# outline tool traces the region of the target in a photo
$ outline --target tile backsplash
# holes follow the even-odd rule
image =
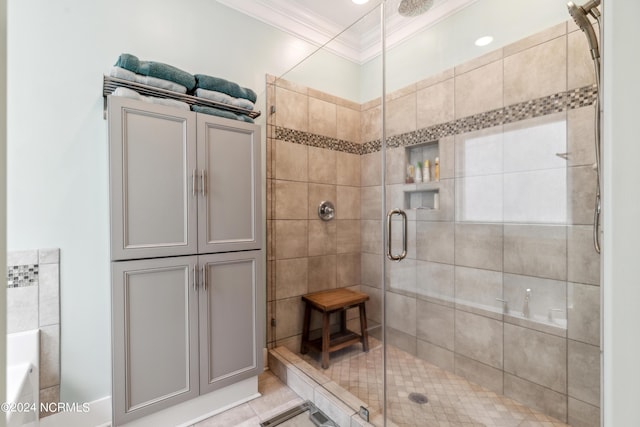
[[[59,402],[60,376],[60,296],[59,275],[60,269],[60,252],[58,248],[20,251],[8,251],[7,259],[7,333],[14,333],[34,329],[40,329],[40,402],[48,402],[55,403]],[[39,417],[46,417],[48,413],[41,413]]]

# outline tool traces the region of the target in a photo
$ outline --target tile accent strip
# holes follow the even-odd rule
[[[32,264],[28,265],[23,265],[7,266],[7,288],[14,288],[38,285],[39,265],[37,264]]]
[[[409,146],[446,137],[542,116],[593,105],[597,99],[597,91],[595,85],[591,85],[519,103],[455,120],[387,138],[387,147],[391,148],[405,146]],[[289,142],[321,148],[361,155],[381,151],[381,140],[366,141],[364,145],[301,131],[275,126],[275,138]]]

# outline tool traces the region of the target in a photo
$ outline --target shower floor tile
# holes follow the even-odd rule
[[[387,371],[388,409],[389,420],[396,426],[437,427],[482,427],[569,427],[566,424],[504,396],[498,394],[389,345],[387,352],[387,359],[389,363]],[[383,393],[382,374],[382,346],[379,340],[370,337],[370,352],[362,353],[361,346],[355,345],[331,354],[329,369],[321,370],[319,354],[312,352],[300,356],[305,361],[361,400],[368,403],[371,413],[381,413]],[[428,403],[416,403],[422,397],[427,397]]]

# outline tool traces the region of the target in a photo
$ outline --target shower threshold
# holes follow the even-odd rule
[[[262,427],[272,427],[276,426],[285,427],[338,427],[338,425],[334,422],[325,414],[321,411],[310,401],[303,402],[304,403],[275,416],[259,425]]]

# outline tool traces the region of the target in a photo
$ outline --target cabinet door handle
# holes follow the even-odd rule
[[[206,291],[207,289],[207,270],[205,265],[204,264],[201,268],[202,276],[202,280],[203,290]]]
[[[205,195],[205,183],[206,171],[203,169],[201,172],[201,193],[204,198]]]
[[[193,280],[193,288],[194,292],[197,292],[197,279],[196,270],[196,266],[195,264],[192,268]]]
[[[195,197],[196,195],[196,172],[195,168],[192,172],[192,196]]]
[[[399,209],[394,209],[389,211],[387,215],[387,257],[391,260],[395,261],[399,261],[405,258],[407,254],[407,218],[406,214],[403,210]],[[392,217],[395,215],[400,215],[402,219],[403,231],[402,238],[403,246],[403,250],[401,254],[397,255],[392,254]]]

